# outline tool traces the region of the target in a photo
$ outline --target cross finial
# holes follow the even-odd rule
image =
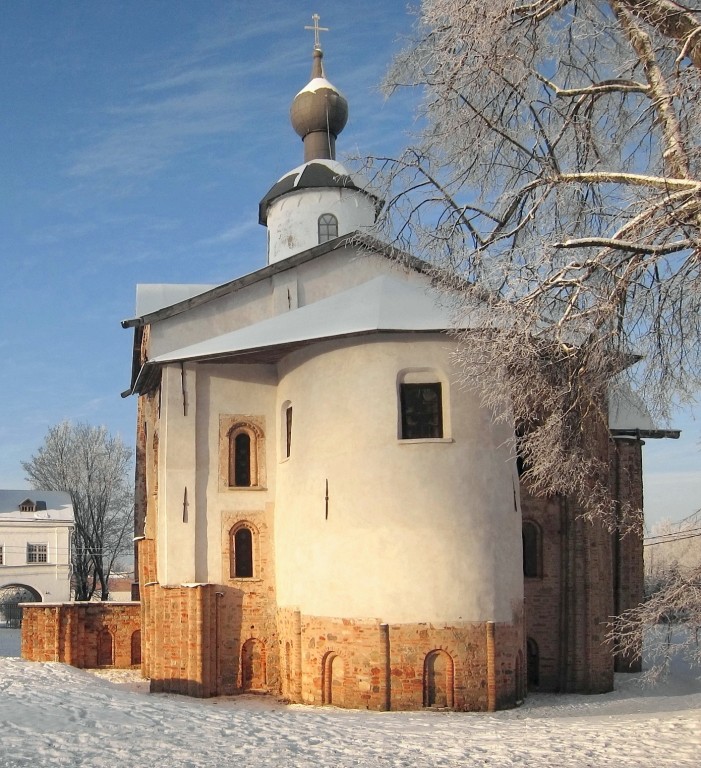
[[[316,13],[312,15],[312,19],[314,23],[313,26],[305,26],[305,30],[314,30],[314,35],[315,41],[314,46],[315,50],[321,50],[320,38],[319,35],[320,31],[329,31],[329,28],[319,27],[320,16]]]

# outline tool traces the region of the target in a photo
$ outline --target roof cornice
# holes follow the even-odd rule
[[[415,271],[423,273],[428,272],[429,264],[371,236],[359,231],[355,231],[316,246],[247,274],[192,297],[143,315],[123,320],[121,324],[123,328],[137,328],[172,317],[227,295],[320,257],[330,252],[352,246],[357,246],[402,263]]]

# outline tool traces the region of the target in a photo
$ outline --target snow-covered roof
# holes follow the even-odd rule
[[[74,521],[74,514],[70,494],[63,492],[28,489],[18,490],[0,490],[0,522],[7,521],[29,521]],[[34,506],[34,511],[20,511],[20,506],[25,502],[31,502]]]
[[[339,161],[328,159],[314,159],[295,168],[283,175],[268,191],[259,204],[259,223],[266,225],[268,208],[273,201],[286,194],[296,190],[322,188],[341,188],[362,191],[374,198],[376,196],[366,190],[366,182],[359,176],[350,172]]]
[[[303,93],[308,92],[315,93],[321,90],[325,89],[333,91],[343,97],[343,95],[331,82],[324,77],[314,77],[295,95],[298,96]]]
[[[273,347],[283,347],[300,343],[384,331],[399,331],[416,332],[443,331],[453,327],[450,310],[441,303],[441,295],[434,290],[389,276],[382,276],[324,299],[235,331],[155,357],[151,363],[164,363],[185,360],[204,360]]]
[[[642,399],[626,384],[618,383],[609,390],[609,429],[614,436],[624,437],[631,436],[653,438],[669,437],[678,438],[680,434],[679,430],[672,430],[660,429],[654,422]]]

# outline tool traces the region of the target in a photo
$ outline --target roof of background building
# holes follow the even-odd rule
[[[70,494],[63,492],[28,489],[18,490],[0,490],[0,521],[16,520],[51,521],[74,521],[74,514]],[[20,512],[19,505],[28,500],[34,502],[36,506],[35,512]]]

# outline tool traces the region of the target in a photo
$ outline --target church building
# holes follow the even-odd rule
[[[140,599],[142,668],[154,690],[202,696],[267,691],[294,702],[380,710],[435,708],[490,711],[517,705],[528,689],[595,692],[611,690],[614,670],[634,667],[603,642],[609,616],[639,601],[642,593],[642,541],[584,523],[568,498],[534,498],[520,485],[517,463],[509,448],[513,427],[495,422],[474,393],[460,386],[452,361],[451,317],[418,260],[395,260],[391,248],[367,236],[381,203],[335,157],[335,143],[347,120],[348,103],[324,74],[322,50],[314,46],[311,81],[293,98],[290,121],[303,142],[304,162],[274,183],[259,204],[259,220],[268,230],[267,264],[219,286],[140,285],[135,317],[122,324],[134,330],[132,385],[126,394],[138,394],[136,531]],[[611,485],[620,498],[642,504],[641,437],[658,435],[635,414],[617,415],[610,435]]]

